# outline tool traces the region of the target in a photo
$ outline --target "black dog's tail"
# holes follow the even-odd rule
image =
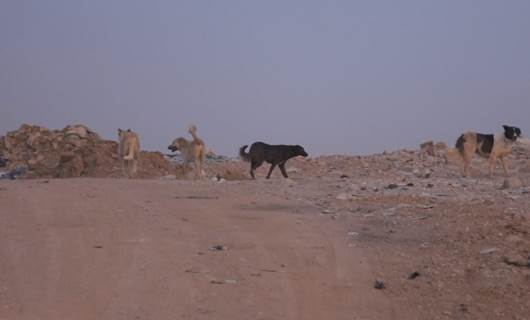
[[[245,152],[245,149],[249,146],[247,145],[243,145],[239,150],[239,155],[243,161],[250,162],[250,154]]]
[[[466,142],[464,133],[457,139],[455,146],[456,150],[457,149],[462,156],[464,152],[464,143]]]

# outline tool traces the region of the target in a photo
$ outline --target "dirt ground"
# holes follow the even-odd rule
[[[503,177],[485,177],[485,163],[478,161],[474,164],[473,178],[461,178],[455,164],[443,164],[439,157],[426,158],[419,152],[401,152],[370,157],[349,157],[337,156],[291,161],[289,166],[290,179],[282,179],[276,171],[271,180],[264,180],[265,166],[258,171],[258,180],[202,181],[163,179],[138,180],[89,178],[0,181],[0,319],[364,319],[530,319],[530,203],[528,185],[530,178],[526,156],[512,159],[513,176],[517,176],[521,185],[502,190]],[[230,163],[230,170],[244,176],[248,163]],[[376,280],[385,288],[375,289]]]

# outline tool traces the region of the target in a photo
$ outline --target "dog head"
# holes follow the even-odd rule
[[[132,132],[131,129],[123,130],[120,128],[118,128],[118,135],[120,139],[120,140],[128,133]]]
[[[504,135],[508,140],[515,141],[519,138],[521,137],[521,132],[520,128],[512,126],[503,125],[504,131]]]
[[[168,149],[173,152],[181,150],[186,144],[187,142],[188,141],[184,138],[180,137],[173,140],[172,144],[168,146]]]
[[[308,155],[307,153],[302,146],[298,145],[295,146],[295,151],[297,155],[305,157],[309,156]]]

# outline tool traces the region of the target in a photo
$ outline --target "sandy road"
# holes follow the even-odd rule
[[[397,308],[379,291],[373,289],[374,276],[366,257],[370,252],[351,246],[346,227],[318,213],[314,208],[268,195],[255,195],[245,189],[245,182],[236,185],[205,182],[101,179],[73,179],[63,180],[0,182],[0,319],[393,319]],[[224,245],[226,250],[210,250],[214,245]]]

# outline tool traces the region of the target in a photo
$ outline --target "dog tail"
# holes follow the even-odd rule
[[[249,146],[247,145],[243,145],[239,150],[239,155],[243,161],[250,162],[250,154],[245,152],[245,149]]]
[[[202,142],[202,141],[198,136],[196,132],[197,132],[197,127],[195,125],[191,125],[188,130],[188,131],[192,136],[194,140],[194,141],[198,142]]]
[[[462,156],[464,153],[464,144],[466,141],[465,136],[463,133],[457,140],[455,144],[455,147],[459,152]]]
[[[132,147],[129,147],[128,154],[123,157],[123,160],[134,160],[134,151]]]
[[[133,160],[138,159],[140,151],[140,145],[138,140],[136,144],[135,145],[134,141],[130,143],[127,148],[127,153],[128,154],[124,155],[123,160]]]

